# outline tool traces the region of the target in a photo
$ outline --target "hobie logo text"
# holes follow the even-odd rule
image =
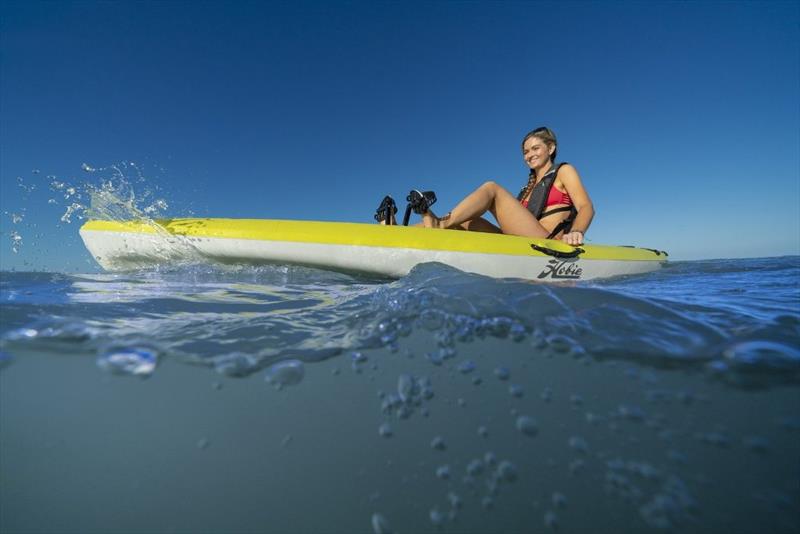
[[[576,262],[571,262],[554,259],[549,261],[545,269],[536,277],[539,279],[547,278],[548,276],[554,279],[580,279],[583,270],[578,266]]]

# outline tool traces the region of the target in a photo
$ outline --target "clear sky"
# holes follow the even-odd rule
[[[443,213],[481,182],[492,178],[516,193],[528,175],[518,146],[526,131],[547,124],[559,135],[559,157],[577,167],[598,211],[587,237],[592,243],[637,245],[668,250],[674,259],[800,255],[800,11],[797,2],[216,2],[183,1],[47,2],[6,0],[0,6],[0,268],[83,271],[95,268],[77,236],[79,221],[60,222],[68,202],[47,187],[53,178],[80,186],[96,177],[80,169],[84,162],[97,168],[134,161],[142,176],[133,187],[139,196],[151,190],[169,203],[168,215],[369,221],[384,194],[403,200],[410,188],[434,189]],[[12,253],[12,231],[23,237],[20,252]]]

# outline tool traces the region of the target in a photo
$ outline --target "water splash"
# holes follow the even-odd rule
[[[165,171],[156,165],[152,175],[148,175],[141,166],[133,162],[125,161],[102,167],[97,167],[84,162],[80,169],[85,173],[80,177],[61,177],[55,174],[43,174],[38,168],[32,171],[33,176],[29,179],[17,176],[17,184],[21,192],[18,200],[22,205],[6,213],[17,228],[4,234],[10,237],[11,250],[15,253],[20,252],[24,235],[29,253],[37,251],[35,236],[45,234],[37,226],[36,220],[25,216],[28,208],[39,215],[46,207],[48,214],[52,208],[61,206],[53,218],[54,228],[44,228],[48,235],[57,234],[59,228],[89,219],[118,220],[138,220],[153,224],[153,219],[165,217],[170,205],[160,194],[159,175]],[[74,234],[70,229],[70,237],[63,241],[70,241]]]
[[[11,246],[12,252],[15,254],[19,253],[23,243],[23,238],[17,231],[13,230],[10,232]]]

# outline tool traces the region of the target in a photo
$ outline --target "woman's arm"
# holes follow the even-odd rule
[[[558,177],[572,201],[577,213],[570,232],[563,235],[562,240],[568,244],[573,245],[579,245],[583,243],[583,238],[584,234],[588,229],[594,216],[594,210],[593,205],[589,196],[582,184],[581,180],[575,168],[572,165],[566,164],[560,168]]]

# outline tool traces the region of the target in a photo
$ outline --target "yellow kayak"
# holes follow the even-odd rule
[[[80,234],[88,250],[103,268],[110,271],[125,271],[162,264],[189,263],[254,264],[294,264],[332,270],[402,277],[419,263],[440,262],[465,271],[498,278],[518,278],[545,281],[582,280],[649,272],[660,268],[668,259],[664,251],[631,247],[596,245],[569,246],[560,241],[474,232],[356,223],[260,219],[178,218],[152,221],[89,221],[81,227]]]

